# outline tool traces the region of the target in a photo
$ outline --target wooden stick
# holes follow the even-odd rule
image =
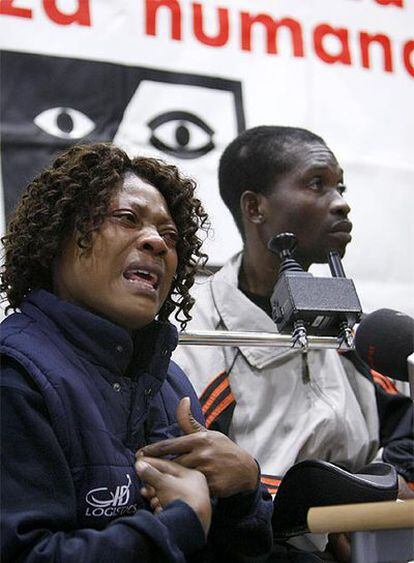
[[[407,528],[414,528],[414,499],[402,502],[392,501],[329,506],[321,507],[314,507],[309,509],[307,517],[307,521],[310,532],[317,533],[349,532],[356,531],[388,529]]]

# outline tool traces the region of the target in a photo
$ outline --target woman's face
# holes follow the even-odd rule
[[[65,244],[56,265],[54,275],[54,291],[60,298],[102,315],[128,329],[138,329],[150,323],[155,317],[168,295],[177,266],[176,244],[178,237],[178,230],[170,214],[166,201],[158,189],[131,173],[127,173],[120,186],[110,203],[107,217],[99,231],[94,234],[92,249],[82,255],[76,241],[75,232]]]

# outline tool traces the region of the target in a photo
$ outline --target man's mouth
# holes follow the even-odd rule
[[[347,220],[343,220],[334,224],[330,232],[334,232],[349,233],[351,232],[353,226],[351,221]]]

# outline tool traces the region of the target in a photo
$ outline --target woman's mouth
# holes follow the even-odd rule
[[[147,286],[149,289],[154,290],[158,289],[160,281],[157,274],[146,269],[136,268],[127,268],[123,273],[123,277],[128,281],[141,286]]]

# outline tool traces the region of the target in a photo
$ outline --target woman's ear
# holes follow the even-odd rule
[[[255,224],[260,224],[264,222],[265,216],[265,207],[264,198],[266,197],[261,194],[249,190],[242,193],[240,200],[240,205],[243,217],[248,222]]]

